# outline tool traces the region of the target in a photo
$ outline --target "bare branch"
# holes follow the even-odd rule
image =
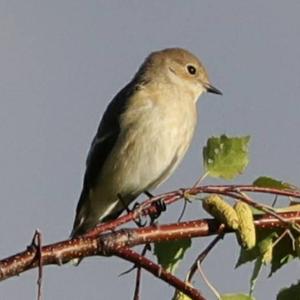
[[[98,255],[104,256],[115,255],[134,263],[137,267],[145,269],[194,299],[204,299],[199,292],[146,258],[136,253],[129,248],[139,245],[163,241],[176,240],[220,234],[222,232],[227,233],[232,232],[227,228],[224,229],[222,225],[213,219],[206,219],[163,225],[152,225],[147,227],[134,229],[125,229],[115,230],[121,225],[133,221],[136,217],[149,216],[153,216],[159,212],[155,201],[163,199],[165,204],[167,205],[184,198],[186,194],[195,195],[203,193],[213,193],[225,195],[234,198],[243,198],[244,201],[253,201],[252,199],[245,196],[245,192],[265,193],[274,195],[300,198],[300,191],[291,189],[289,190],[281,190],[270,188],[257,187],[250,185],[216,185],[214,186],[203,186],[180,190],[153,197],[141,204],[139,208],[115,220],[100,225],[93,229],[83,236],[47,245],[39,248],[38,255],[36,247],[28,246],[26,250],[4,259],[0,260],[0,281],[4,280],[10,277],[18,275],[28,270],[39,267],[41,280],[41,270],[42,266],[53,264],[60,265],[66,263],[75,258],[80,258]],[[300,211],[291,211],[283,213],[278,213],[274,211],[267,211],[266,214],[258,216],[255,221],[255,225],[260,228],[267,228],[271,229],[280,228],[287,228],[291,222],[300,224]]]
[[[300,191],[296,189],[283,190],[279,189],[259,187],[251,185],[210,185],[206,186],[202,186],[184,189],[181,189],[156,196],[145,201],[141,205],[138,209],[127,214],[113,221],[102,224],[100,224],[88,232],[83,236],[90,237],[98,236],[104,232],[108,231],[113,230],[122,225],[131,221],[140,216],[145,216],[157,213],[157,207],[152,204],[158,200],[163,199],[166,205],[169,205],[179,200],[184,198],[186,194],[193,195],[204,193],[213,193],[225,195],[231,197],[236,194],[232,193],[250,192],[268,194],[291,197],[300,199]]]
[[[115,232],[103,234],[98,237],[80,237],[47,245],[42,247],[42,261],[43,265],[48,265],[52,264],[59,265],[63,264],[75,258],[80,258],[97,255],[106,256],[114,254],[115,250],[124,247],[131,247],[154,242],[174,240],[213,235],[218,234],[221,229],[221,224],[214,219],[204,219],[158,226],[154,225],[143,228],[131,229],[122,229]],[[21,273],[27,270],[37,267],[40,261],[36,256],[36,252],[31,246],[24,251],[4,259],[0,260],[0,281]],[[276,218],[269,215],[261,215],[255,222],[255,226],[263,228],[286,228],[286,225]],[[292,212],[280,213],[279,215],[289,220],[300,223],[300,212]],[[227,228],[224,232],[231,232]]]
[[[140,255],[132,250],[128,248],[118,248],[114,253],[115,255],[139,265],[151,273],[155,276],[161,279],[170,284],[190,297],[195,300],[205,300],[205,298],[195,289],[183,281],[179,279],[172,274],[164,270],[164,269],[147,258]]]

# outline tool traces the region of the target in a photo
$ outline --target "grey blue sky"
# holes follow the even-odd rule
[[[299,120],[300,104],[299,98],[300,82],[300,1],[201,1],[197,0],[137,1],[120,0],[116,1],[84,1],[70,0],[34,1],[0,0],[0,173],[1,207],[0,230],[0,256],[4,257],[24,248],[30,241],[35,229],[40,228],[47,243],[65,239],[71,230],[75,208],[81,188],[86,154],[103,112],[108,102],[131,78],[147,54],[151,51],[174,46],[187,48],[201,58],[209,72],[212,83],[224,92],[224,96],[204,95],[199,103],[200,119],[194,142],[183,163],[169,181],[159,188],[157,193],[191,185],[202,171],[201,148],[209,136],[225,133],[231,135],[251,134],[251,162],[245,173],[236,182],[250,183],[259,175],[270,175],[299,185],[300,155]],[[44,299],[132,299],[134,275],[117,276],[131,266],[116,258],[94,258],[85,260],[77,269],[71,266],[45,268],[43,288]],[[233,270],[239,250],[233,237],[226,237],[204,264],[204,269],[213,284],[222,292],[247,291],[251,266]],[[257,283],[256,299],[273,299],[280,288],[298,280],[300,276],[299,262],[277,272],[271,280],[267,280],[267,272],[262,273],[263,280]],[[36,295],[36,270],[1,283],[0,299],[34,299]],[[170,299],[173,292],[171,288],[145,273],[143,277],[142,299]],[[188,254],[188,261],[180,267],[179,273],[184,274],[188,266],[210,239],[195,240],[194,248]],[[191,204],[185,218],[205,216],[199,204]],[[171,209],[165,221],[175,220],[178,211]],[[197,278],[200,287],[211,297],[201,279]],[[217,182],[207,179],[206,183]]]

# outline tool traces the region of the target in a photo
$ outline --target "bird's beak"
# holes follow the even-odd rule
[[[204,85],[205,88],[208,93],[212,93],[220,95],[222,95],[222,92],[210,84],[208,83]]]

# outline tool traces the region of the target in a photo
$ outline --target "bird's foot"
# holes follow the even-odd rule
[[[152,225],[158,218],[161,214],[162,212],[166,211],[166,205],[164,199],[159,199],[156,201],[152,203],[154,204],[152,204],[155,208],[156,209],[155,213],[151,214],[150,215],[150,224]]]
[[[158,200],[153,202],[152,204],[155,208],[156,210],[156,212],[152,214],[150,214],[150,224],[152,225],[156,221],[163,211],[166,211],[166,205],[164,201],[164,199],[158,199]],[[146,190],[145,192],[144,190],[144,194],[150,198],[153,198],[154,196],[153,194]]]

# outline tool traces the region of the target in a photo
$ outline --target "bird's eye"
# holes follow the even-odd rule
[[[196,69],[193,65],[189,65],[188,64],[187,69],[189,73],[189,74],[194,75],[196,74]]]

